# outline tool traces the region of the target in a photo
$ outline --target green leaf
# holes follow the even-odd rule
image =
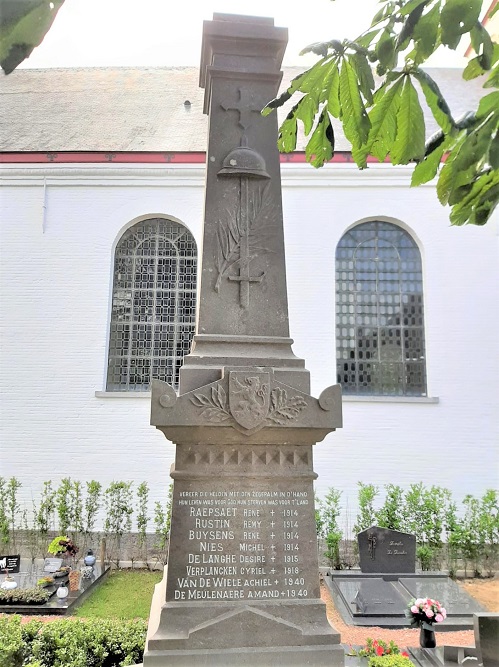
[[[416,165],[411,178],[411,187],[419,186],[432,180],[436,175],[442,160],[443,155],[449,143],[444,141],[440,144],[420,162]]]
[[[499,133],[496,133],[495,137],[493,138],[489,147],[488,161],[490,165],[493,169],[499,169]]]
[[[440,25],[440,1],[432,7],[428,13],[422,16],[415,27],[413,37],[415,44],[413,59],[416,64],[422,63],[434,52],[438,45],[438,36]]]
[[[410,0],[402,6],[399,13],[403,16],[410,14],[413,10],[417,8],[422,4],[427,5],[430,0]]]
[[[380,162],[383,161],[391,150],[396,138],[397,128],[397,114],[400,106],[403,83],[403,75],[399,72],[399,79],[391,87],[386,85],[380,88],[376,93],[374,99],[374,104],[369,114],[371,126],[365,151],[366,156],[370,154],[376,157]]]
[[[300,74],[293,79],[286,91],[279,96],[268,103],[261,112],[263,116],[267,116],[276,108],[280,107],[290,99],[296,91],[309,92],[322,76],[322,67],[326,61],[323,59],[316,63],[313,67]]]
[[[492,70],[492,71],[486,82],[485,82],[483,87],[486,88],[490,88],[492,87],[499,88],[499,67],[497,64]]]
[[[486,223],[496,206],[499,200],[499,172],[494,171],[480,173],[474,180],[467,191],[460,200],[455,203],[452,209],[450,217],[451,224],[456,225],[471,224],[482,225]]]
[[[392,69],[396,66],[397,54],[395,48],[395,41],[394,36],[390,30],[385,29],[381,35],[375,47],[375,53],[382,68],[386,70]]]
[[[335,59],[328,62],[324,67],[324,73],[322,82],[319,87],[321,89],[318,100],[319,104],[328,100],[332,93],[332,89],[337,89],[339,82],[338,61]],[[339,100],[337,105],[339,109]]]
[[[478,56],[470,60],[469,60],[463,72],[463,79],[467,81],[475,78],[484,74],[484,70],[481,64],[481,60],[479,56]]]
[[[409,13],[403,25],[398,37],[396,45],[396,50],[401,50],[405,49],[409,41],[413,35],[415,29],[424,11],[426,5],[429,0],[423,0],[422,2],[418,3],[416,7]]]
[[[475,25],[470,32],[471,45],[476,54],[478,54],[483,40],[481,27],[482,29],[481,23],[478,21]]]
[[[278,137],[277,144],[279,152],[288,153],[294,151],[296,147],[297,135],[297,120],[295,116],[295,112],[298,105],[295,105],[279,128],[279,132]]]
[[[427,103],[435,119],[444,132],[449,132],[454,124],[450,109],[439,88],[435,81],[424,71],[419,68],[412,73],[420,84]]]
[[[301,50],[299,55],[304,55],[310,52],[321,56],[325,58],[328,54],[329,50],[332,50],[339,54],[343,54],[344,50],[344,45],[338,40],[334,39],[327,42],[319,42],[311,44]]]
[[[419,160],[423,157],[425,148],[425,127],[423,113],[419,102],[418,95],[409,75],[405,75],[403,87],[400,97],[400,104],[397,114],[397,133],[395,141],[390,152],[391,160],[393,164],[407,164],[413,160]]]
[[[438,199],[442,205],[446,205],[448,203],[449,195],[451,191],[453,182],[454,174],[453,164],[460,147],[466,139],[466,132],[462,131],[455,140],[454,145],[450,150],[447,159],[440,172],[436,187]]]
[[[323,111],[320,116],[317,125],[308,142],[305,149],[306,160],[316,168],[322,167],[324,163],[328,161],[332,158],[334,151],[334,133],[327,112]]]
[[[328,48],[326,42],[316,42],[318,43],[313,43],[305,47],[300,51],[299,55],[304,55],[311,52],[322,57],[326,57],[328,52]]]
[[[368,32],[360,36],[354,40],[354,42],[367,49],[371,44],[373,40],[379,33],[381,29],[377,29]]]
[[[305,95],[299,102],[296,108],[295,117],[303,122],[305,135],[308,135],[312,129],[315,117],[318,111],[318,107],[317,104],[311,95]]]
[[[482,0],[447,0],[442,10],[441,15],[442,43],[452,49],[455,49],[459,43],[462,35],[472,30],[478,20],[482,4]]]
[[[322,60],[304,74],[307,74],[300,81],[297,90],[304,93],[308,93],[313,99],[316,104],[320,103],[321,99],[325,99],[325,92],[326,84],[330,71],[336,60]]]
[[[499,111],[499,91],[494,91],[481,98],[476,114],[475,114],[477,119],[482,119],[486,117],[491,111]]]
[[[371,104],[373,99],[372,95],[375,85],[371,67],[365,55],[360,53],[355,53],[347,57],[357,76],[358,84],[363,95],[369,105]]]
[[[10,73],[26,58],[30,55],[34,48],[40,44],[51,26],[64,0],[31,0],[31,2],[3,3],[0,9],[0,65],[6,74]]]
[[[482,69],[486,71],[492,67],[494,55],[494,45],[488,32],[480,22],[478,21],[472,29],[470,33],[472,47],[478,57],[478,61]],[[465,79],[467,78],[463,75]]]
[[[360,93],[355,72],[347,59],[342,60],[340,75],[340,100],[343,123],[343,127],[346,137],[354,147],[358,148],[367,141],[370,126],[370,122],[365,109]]]
[[[482,44],[483,44],[481,59],[481,63],[484,70],[490,70],[493,64],[494,60],[494,44],[487,30],[482,26],[480,26],[482,32],[483,40]]]
[[[455,183],[459,186],[459,181],[470,175],[468,171],[470,169],[475,173],[478,163],[483,162],[488,151],[488,148],[492,138],[492,134],[496,128],[497,124],[497,116],[490,114],[482,124],[468,133],[461,145],[456,151],[453,167],[455,172]]]
[[[339,85],[340,79],[338,65],[335,61],[334,66],[330,72],[329,87],[329,92],[327,102],[328,110],[334,117],[339,118],[341,117],[341,109],[339,95]]]

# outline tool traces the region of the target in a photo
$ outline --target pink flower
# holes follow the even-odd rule
[[[422,604],[426,601],[423,599],[420,598],[416,599],[414,604],[417,606],[423,605]]]
[[[437,613],[435,617],[435,621],[438,622],[442,622],[444,619],[443,615],[439,613]]]
[[[445,608],[442,607],[440,610],[440,612],[444,619],[447,617],[447,613]]]
[[[427,609],[426,608],[425,613],[428,618],[432,618],[434,615],[434,613],[432,609]]]
[[[415,614],[419,613],[419,607],[418,607],[415,605],[414,604],[411,608],[411,612]]]

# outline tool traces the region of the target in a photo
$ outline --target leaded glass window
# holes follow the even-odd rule
[[[381,221],[372,221],[357,225],[344,234],[338,245],[336,253],[336,316],[337,380],[342,386],[343,394],[426,396],[426,386],[422,269],[419,249],[411,235],[395,224]]]
[[[146,391],[150,389],[151,378],[158,378],[177,387],[180,367],[184,356],[189,353],[195,325],[197,262],[197,251],[195,239],[183,225],[166,219],[146,219],[134,225],[123,234],[116,248],[115,257],[107,384],[107,391]]]

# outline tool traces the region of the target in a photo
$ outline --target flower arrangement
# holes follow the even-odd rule
[[[54,584],[54,578],[50,576],[45,576],[40,578],[39,578],[37,582],[37,586],[44,587],[46,587]]]
[[[401,652],[396,643],[392,640],[388,643],[381,640],[374,640],[370,638],[367,638],[367,642],[365,646],[357,650],[350,646],[350,651],[348,655],[352,655],[360,657],[378,657],[390,655],[399,655],[406,658],[409,658],[409,654],[405,651]]]
[[[55,555],[64,554],[74,557],[77,553],[79,549],[68,536],[61,535],[53,539],[48,548],[48,552]]]
[[[413,600],[409,603],[407,613],[408,617],[412,619],[412,624],[418,626],[426,627],[426,629],[432,629],[433,623],[439,623],[444,621],[447,615],[446,610],[439,601],[429,598],[418,598]]]

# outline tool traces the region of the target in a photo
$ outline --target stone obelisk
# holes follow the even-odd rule
[[[287,40],[287,30],[273,26],[273,19],[216,14],[204,27],[200,82],[205,91],[205,112],[209,114],[204,238],[196,336],[181,372],[179,394],[162,381],[153,381],[151,422],[177,446],[171,474],[174,481],[172,521],[168,566],[154,594],[144,661],[144,667],[215,665],[281,666],[342,665],[344,661],[338,633],[329,625],[320,595],[314,509],[312,446],[341,425],[341,392],[339,386],[328,387],[317,400],[309,395],[309,376],[303,361],[293,356],[289,335],[279,157],[276,146],[277,126],[275,114],[264,119],[259,111],[276,94],[281,77],[280,67]]]

